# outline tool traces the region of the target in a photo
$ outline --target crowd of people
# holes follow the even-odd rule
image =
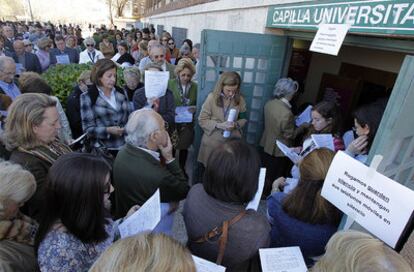
[[[386,105],[383,100],[360,106],[354,113],[354,140],[344,142],[340,110],[334,102],[320,101],[311,109],[311,121],[296,127],[291,102],[300,88],[298,83],[290,78],[279,78],[274,89],[275,96],[264,106],[265,126],[260,144],[262,151],[242,140],[243,128],[248,122],[248,112],[242,92],[242,77],[235,71],[223,71],[215,87],[204,101],[197,101],[197,70],[199,46],[186,39],[178,50],[172,36],[166,31],[158,38],[151,29],[108,30],[104,27],[98,28],[92,37],[82,38],[81,28],[37,24],[3,23],[0,39],[0,154],[4,161],[0,161],[0,269],[7,271],[162,271],[197,271],[191,254],[224,266],[230,271],[260,271],[259,248],[299,246],[310,271],[411,271],[410,267],[399,254],[379,240],[367,234],[355,231],[337,231],[343,213],[321,196],[322,186],[336,151],[342,150],[364,164]],[[69,63],[90,63],[93,68],[80,74],[64,109],[52,89],[40,75],[51,66]],[[121,239],[118,226],[144,204],[159,188],[161,205],[161,221],[152,231]],[[194,141],[194,128],[197,123],[203,132],[197,159],[202,178],[190,184],[186,169],[188,153]],[[267,169],[263,196],[267,205],[267,215],[246,207],[256,194],[261,166]],[[184,201],[183,214],[188,241],[185,246],[173,239],[173,221],[180,201]],[[149,75],[169,74],[166,89],[158,96],[151,96],[144,79]],[[317,148],[311,138],[316,134],[332,134],[333,149]],[[301,158],[293,164],[276,145],[276,139],[292,148]],[[179,106],[193,117],[184,121],[177,119]],[[125,85],[117,86],[117,69],[122,69]],[[293,186],[287,182],[287,176],[297,181]],[[83,134],[83,142],[72,142]],[[200,112],[196,112],[196,104],[202,105]]]

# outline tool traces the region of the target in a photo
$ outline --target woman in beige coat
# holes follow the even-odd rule
[[[241,79],[238,73],[234,72],[223,72],[213,91],[213,92],[208,95],[203,105],[198,119],[200,127],[202,128],[204,133],[202,137],[201,143],[198,156],[198,160],[205,168],[210,153],[227,139],[223,135],[224,131],[229,131],[230,133],[229,137],[241,137],[241,129],[246,123],[246,104],[240,92]],[[231,109],[236,110],[235,119],[234,121],[227,121]]]

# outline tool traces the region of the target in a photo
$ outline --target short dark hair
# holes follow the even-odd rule
[[[193,47],[193,43],[190,39],[186,39],[184,40],[183,40],[182,44],[187,43],[189,45],[190,49],[191,52]]]
[[[368,144],[367,149],[369,150],[371,146],[374,139],[382,118],[386,106],[379,103],[371,103],[373,104],[364,105],[360,107],[354,112],[353,116],[357,120],[358,124],[364,127],[368,125],[369,129],[368,138]]]
[[[45,197],[39,227],[35,241],[35,247],[38,248],[41,242],[46,236],[55,222],[59,219],[69,232],[84,243],[97,243],[105,240],[108,236],[104,227],[108,222],[105,216],[109,215],[104,206],[105,180],[110,171],[106,163],[99,157],[92,154],[84,153],[70,153],[61,156],[52,166],[49,170],[46,186],[44,193]]]
[[[251,146],[239,139],[230,139],[212,152],[208,160],[203,182],[204,190],[211,196],[219,200],[226,202],[247,203],[253,199],[258,187],[258,180],[260,168],[260,160],[257,151]]]
[[[127,52],[128,50],[128,46],[126,42],[121,42],[117,45],[123,47]]]
[[[102,85],[100,81],[100,80],[105,72],[112,69],[117,68],[116,64],[111,60],[107,59],[99,59],[92,68],[91,75],[91,80],[95,85],[100,86]]]
[[[149,28],[143,28],[142,31],[142,33],[149,34],[150,32]]]
[[[57,41],[61,41],[61,40],[65,41],[64,37],[61,35],[56,35],[55,38],[55,43]]]

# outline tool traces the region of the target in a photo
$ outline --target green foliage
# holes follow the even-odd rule
[[[66,100],[68,96],[72,91],[74,87],[77,83],[77,79],[83,71],[92,69],[92,64],[69,64],[67,65],[56,65],[48,69],[42,76],[50,86],[53,90],[53,94],[59,99],[63,107],[66,107]],[[124,82],[122,69],[118,68],[117,71],[117,86],[123,86]]]
[[[42,76],[50,86],[53,90],[53,94],[58,98],[64,107],[66,106],[66,99],[73,89],[76,84],[78,78],[83,71],[91,69],[91,65],[87,64],[70,64],[66,65],[56,65],[49,68],[46,72],[42,74]]]

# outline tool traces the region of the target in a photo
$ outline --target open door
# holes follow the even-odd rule
[[[242,79],[241,89],[247,105],[247,110],[248,122],[244,130],[244,136],[247,142],[251,144],[257,145],[260,140],[261,134],[263,130],[263,108],[266,101],[272,96],[274,84],[282,75],[286,55],[288,39],[285,37],[272,35],[210,30],[203,30],[201,40],[200,72],[197,102],[197,117],[207,96],[213,89],[220,75],[224,71],[235,71],[239,73]],[[196,155],[198,151],[202,134],[201,128],[197,125],[196,128],[196,136],[194,144]]]
[[[369,165],[376,154],[382,155],[383,159],[377,169],[377,171],[409,188],[414,190],[414,56],[406,56],[398,76],[375,138],[369,154],[367,164]],[[406,258],[414,265],[414,253],[412,249],[401,252],[406,252]],[[408,226],[406,237],[412,232],[412,226]],[[362,229],[358,224],[354,224],[351,228],[358,229]],[[413,245],[414,241],[411,241],[405,245]],[[411,240],[414,240],[414,235],[411,235]],[[414,201],[414,199],[410,199],[409,201]],[[400,247],[404,245],[400,244]]]

